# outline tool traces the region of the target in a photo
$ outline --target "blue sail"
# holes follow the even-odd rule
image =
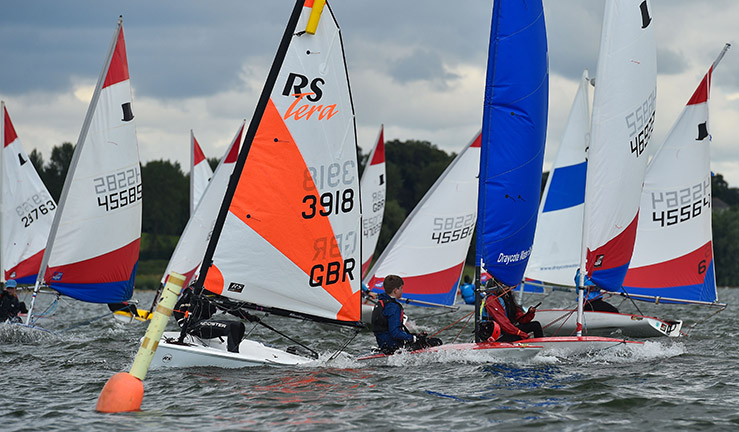
[[[488,272],[505,285],[516,285],[522,281],[534,237],[540,194],[548,109],[548,59],[545,20],[541,1],[494,0],[484,105],[477,227],[476,259],[478,263],[482,260]]]

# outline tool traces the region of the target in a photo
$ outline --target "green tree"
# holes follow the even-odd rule
[[[719,211],[714,212],[712,216],[713,230],[713,237],[714,259],[716,277],[716,281],[719,286],[739,286],[739,266],[736,259],[739,254],[739,206],[734,206],[727,210]]]
[[[189,218],[189,185],[182,171],[179,163],[161,160],[150,161],[142,167],[143,199],[143,216],[142,231],[149,233],[149,242],[146,255],[142,251],[142,258],[147,259],[155,258],[162,259],[168,259],[173,251],[174,246],[168,240],[168,236],[179,236],[184,228]]]
[[[70,142],[66,142],[59,146],[55,146],[52,150],[50,159],[42,175],[39,171],[41,177],[55,201],[59,202],[60,195],[74,154],[75,147]]]

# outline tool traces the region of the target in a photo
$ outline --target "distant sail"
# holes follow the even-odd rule
[[[201,266],[218,214],[224,196],[238,156],[239,146],[243,138],[245,122],[242,123],[203,193],[200,205],[196,208],[181,235],[161,281],[164,285],[170,272],[174,271],[185,276],[184,286],[188,286]]]
[[[587,71],[584,71],[573,103],[559,148],[545,188],[539,211],[537,225],[531,257],[526,272],[526,278],[544,283],[568,286],[574,286],[574,274],[580,265],[581,255],[583,211],[587,165],[586,156],[590,133],[589,81]]]
[[[515,286],[522,281],[533,243],[540,195],[548,110],[548,56],[545,20],[541,1],[523,2],[510,2],[495,0],[493,12],[484,103],[477,225],[476,263],[483,262],[488,272],[499,281],[509,286]]]
[[[641,198],[640,213],[633,256],[622,288],[628,293],[693,301],[715,302],[717,297],[712,242],[710,150],[709,107],[711,78],[716,62],[705,75],[662,145],[656,153],[648,166]]]
[[[370,154],[360,182],[360,187],[362,198],[362,211],[363,215],[362,222],[362,277],[364,277],[369,269],[380,234],[384,213],[386,197],[386,180],[384,138],[384,128],[381,127],[378,137]]]
[[[629,266],[636,234],[640,199],[649,154],[647,150],[654,127],[656,92],[656,49],[650,4],[648,0],[606,1],[593,105],[591,140],[589,149],[585,199],[584,234],[587,274],[600,288],[612,291],[619,291]]]
[[[194,135],[191,129],[191,156],[190,179],[190,215],[193,215],[209,182],[213,176],[213,172],[199,144]]]
[[[142,191],[141,172],[122,20],[119,20],[110,50],[93,96],[75,151],[65,183],[40,272],[41,281],[65,295],[87,302],[112,303],[128,300],[132,294],[141,238]]]
[[[479,132],[463,149],[436,181],[408,216],[364,279],[369,288],[382,293],[383,278],[389,274],[399,274],[404,280],[403,297],[437,304],[450,305],[454,304],[460,279],[475,227],[481,137]]]
[[[3,280],[15,279],[18,284],[31,284],[35,283],[57,206],[20,143],[4,102],[1,102],[3,122],[3,130],[0,136],[2,140],[2,162],[0,174],[2,174],[2,191],[1,204],[2,213],[0,238],[2,242],[0,253],[2,261]]]
[[[251,122],[224,202],[228,207],[227,212],[221,211],[199,280],[211,292],[264,307],[276,308],[309,317],[355,323],[361,319],[360,261],[361,222],[354,114],[340,31],[330,7],[327,2],[314,35],[305,31],[313,1],[307,1],[294,11]]]

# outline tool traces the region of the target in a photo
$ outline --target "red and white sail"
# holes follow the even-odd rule
[[[213,176],[213,172],[199,144],[194,135],[191,129],[191,156],[190,179],[190,215],[193,215],[210,181]]]
[[[384,128],[381,127],[378,137],[370,154],[360,182],[360,187],[362,198],[362,272],[362,278],[369,269],[381,231],[386,199],[386,176],[384,142]]]
[[[587,69],[583,74],[573,103],[559,148],[544,191],[544,195],[540,205],[536,231],[531,255],[525,275],[527,280],[559,285],[573,286],[575,273],[580,264],[583,226],[582,225],[587,164],[586,157],[590,134],[590,109],[589,92],[590,82]]]
[[[0,240],[0,257],[2,261],[2,281],[13,279],[20,284],[34,284],[36,278],[57,206],[35,169],[19,140],[4,102],[0,102],[0,108],[2,119],[0,138],[2,142],[1,164],[2,188],[0,199],[0,209],[2,210]]]
[[[131,298],[140,245],[142,206],[142,182],[128,64],[121,18],[116,28],[111,46],[87,113],[64,186],[39,274],[39,282],[47,284],[63,294],[88,302],[109,303],[124,301]]]
[[[305,315],[338,321],[359,322],[361,315],[360,273],[361,220],[354,114],[340,31],[330,7],[326,4],[314,33],[305,31],[313,5],[312,0],[296,4],[245,139],[225,201],[229,210],[220,214],[209,250],[213,250],[212,263],[199,277],[205,289],[237,300]],[[211,260],[206,253],[205,263]]]
[[[630,294],[690,301],[713,302],[717,300],[712,244],[710,148],[709,107],[711,76],[715,66],[726,51],[728,45],[703,78],[671,130],[663,144],[655,154],[648,167],[641,199],[640,214],[633,256],[624,284],[624,290]]]
[[[223,199],[238,156],[239,146],[243,139],[245,122],[242,123],[215,171],[202,196],[201,203],[195,210],[188,222],[179,240],[162,278],[162,284],[166,283],[169,273],[174,271],[187,277],[183,286],[188,286],[197,274],[200,267],[217,218],[219,209]]]
[[[649,0],[610,0],[606,2],[593,105],[591,139],[589,149],[585,196],[584,241],[587,273],[596,285],[604,289],[614,291],[620,290],[632,254],[636,233],[641,192],[649,154],[648,150],[654,126],[656,93],[656,46],[654,36],[654,26]]]
[[[370,289],[381,292],[384,277],[395,273],[404,279],[403,297],[447,306],[453,304],[476,223],[481,137],[479,132],[451,163],[408,216],[364,280]]]

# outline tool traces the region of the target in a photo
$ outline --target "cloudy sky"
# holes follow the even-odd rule
[[[52,147],[66,141],[75,144],[119,14],[123,17],[142,162],[157,159],[178,160],[186,170],[189,163],[189,132],[192,128],[208,157],[221,156],[242,119],[250,118],[294,1],[290,0],[225,0],[213,1],[173,0],[113,2],[109,1],[3,0],[3,12],[0,16],[0,98],[4,100],[25,150],[39,149],[47,161]],[[417,139],[430,141],[446,151],[459,151],[480,127],[492,0],[371,0],[334,0],[331,4],[342,29],[357,119],[359,145],[367,152],[381,124],[385,124],[386,139]],[[661,142],[724,43],[736,41],[739,2],[731,0],[651,0],[658,48],[658,77],[656,142]],[[544,0],[550,55],[550,111],[545,169],[551,165],[583,68],[595,75],[604,0]],[[739,45],[730,50],[714,74],[711,108],[712,169],[725,177],[732,186],[739,186]]]

